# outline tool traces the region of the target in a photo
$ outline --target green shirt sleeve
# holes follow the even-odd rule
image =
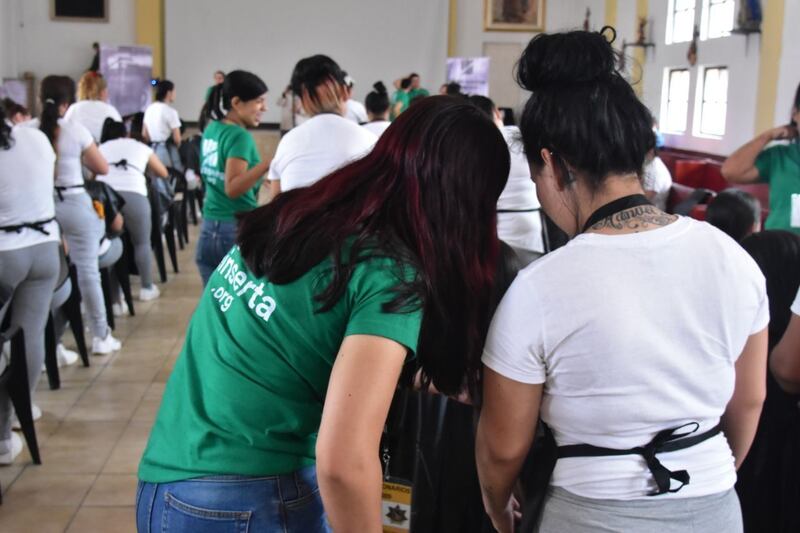
[[[772,169],[774,157],[776,155],[776,150],[780,148],[779,146],[773,146],[761,152],[756,159],[755,166],[759,173],[759,181],[763,183],[769,183],[771,179]]]
[[[261,159],[254,140],[251,134],[244,129],[240,129],[232,138],[225,158],[234,158],[246,160],[248,164],[248,169],[259,163]]]
[[[383,305],[394,299],[395,295],[393,291],[400,281],[396,266],[388,264],[388,260],[382,261],[367,261],[359,265],[352,275],[348,289],[348,296],[351,301],[351,311],[344,336],[361,334],[378,336],[390,339],[403,345],[413,352],[416,352],[422,316],[422,309],[413,309],[409,311],[383,312]]]

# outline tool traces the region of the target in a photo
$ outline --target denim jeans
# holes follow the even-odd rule
[[[204,287],[214,270],[235,243],[237,225],[236,221],[213,221],[203,219],[200,236],[197,244],[196,261]]]
[[[203,533],[253,533],[257,532],[272,533],[330,533],[317,485],[315,467],[310,465],[291,474],[263,477],[229,476],[213,476],[169,483],[157,483],[139,482],[136,501],[137,527],[139,533],[172,532]]]

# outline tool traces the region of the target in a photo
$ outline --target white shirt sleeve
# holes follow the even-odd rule
[[[541,317],[542,309],[536,302],[536,295],[521,274],[512,284],[499,306],[492,320],[482,358],[483,364],[504,377],[523,383],[540,384],[546,382],[546,367],[544,359],[544,348]]]
[[[178,113],[174,108],[169,107],[165,118],[170,130],[181,127],[181,121]]]
[[[268,175],[267,177],[268,181],[276,181],[280,180],[291,151],[292,140],[294,137],[295,129],[289,132],[280,140],[274,157],[270,164]]]
[[[798,292],[794,301],[791,306],[791,312],[795,314],[796,315],[800,316],[800,290],[798,290]]]
[[[70,123],[73,130],[78,140],[81,152],[82,152],[88,148],[94,143],[94,139],[90,131],[83,125],[73,121]]]
[[[123,120],[119,112],[113,105],[109,104],[108,105],[110,109],[110,115],[115,121],[119,122],[123,122]]]

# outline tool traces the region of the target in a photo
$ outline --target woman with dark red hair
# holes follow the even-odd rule
[[[441,96],[428,98],[408,110],[384,133],[371,153],[308,187],[284,192],[271,203],[240,217],[237,242],[213,273],[190,326],[184,348],[172,374],[139,470],[138,525],[140,532],[167,521],[182,531],[216,531],[228,526],[254,530],[381,532],[381,469],[378,448],[388,409],[405,361],[415,355],[426,381],[448,395],[475,385],[483,337],[487,331],[498,250],[495,208],[509,171],[508,149],[496,126],[465,100]]]

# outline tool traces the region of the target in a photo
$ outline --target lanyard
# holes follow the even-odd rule
[[[590,229],[593,225],[620,212],[636,207],[648,205],[652,205],[650,201],[642,194],[635,194],[616,199],[598,208],[588,219],[584,225],[581,234]]]

